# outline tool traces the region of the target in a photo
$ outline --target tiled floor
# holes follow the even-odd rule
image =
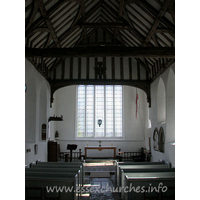
[[[114,165],[113,167],[112,163],[95,163],[93,167],[91,163],[86,166],[85,169],[85,173],[86,171],[85,180],[84,191],[85,191],[82,195],[81,200],[121,200],[120,195],[118,192],[113,192],[113,188],[117,187],[116,186],[115,176],[114,169]],[[93,171],[95,171],[95,172],[99,171],[103,172],[102,171],[110,172],[110,177],[98,178],[91,178],[89,173]]]

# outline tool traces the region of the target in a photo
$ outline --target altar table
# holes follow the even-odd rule
[[[93,149],[97,149],[97,150],[101,151],[105,149],[113,149],[114,153],[114,156],[112,157],[116,158],[116,146],[101,146],[103,147],[95,146],[88,146],[86,147],[85,148],[85,160],[87,157],[87,150]]]

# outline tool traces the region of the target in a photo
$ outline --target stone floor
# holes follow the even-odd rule
[[[94,163],[94,165],[90,163],[85,168],[85,174],[86,172],[85,178],[84,191],[82,195],[81,200],[121,200],[120,195],[118,192],[113,191],[113,187],[114,189],[116,186],[115,175],[114,171],[114,167],[112,163],[105,163],[101,162],[103,163]],[[90,177],[90,173],[94,171],[97,172],[102,172],[106,171],[107,173],[109,170],[110,174],[110,177],[96,178],[95,177],[93,178]]]

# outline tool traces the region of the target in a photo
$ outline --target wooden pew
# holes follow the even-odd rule
[[[82,170],[81,168],[82,174],[82,180],[84,184],[85,178],[85,169],[84,164],[85,160],[84,162],[69,162],[71,163],[65,162],[37,162],[37,165],[40,166],[60,166],[58,167],[66,166],[68,168],[73,168],[77,166],[82,166]],[[33,168],[35,165],[32,165]]]
[[[67,187],[72,187],[73,185],[74,189],[73,190],[79,189],[80,192],[81,190],[80,191],[81,188],[83,183],[82,168],[82,163],[76,163],[76,165],[63,164],[57,163],[46,163],[48,162],[40,164],[38,162],[37,165],[32,165],[32,168],[29,168],[25,170],[25,172],[26,180],[32,178],[51,178],[52,180],[55,178],[57,179],[62,178],[66,178],[68,183]],[[66,197],[72,199],[73,194],[62,194],[61,192],[61,198],[66,199]],[[74,193],[74,199],[78,199],[80,197],[80,193],[76,193],[75,195]],[[71,179],[75,179],[73,178],[76,177],[76,184],[71,184]],[[37,188],[40,187],[36,182],[38,181],[35,181],[35,184],[37,185],[33,186]],[[51,196],[53,194],[52,192]],[[56,186],[58,185],[53,185]]]
[[[158,199],[162,199],[161,195],[162,196],[166,196],[171,195],[170,199],[172,200],[175,199],[175,172],[148,172],[140,173],[142,172],[138,173],[127,173],[124,175],[125,179],[124,184],[124,188],[126,188],[122,197],[123,200],[130,200],[134,199],[139,200],[144,200],[146,196],[155,197]],[[160,192],[159,192],[154,189],[158,190],[158,188]],[[130,192],[129,189],[133,189]],[[152,190],[153,188],[154,192]]]
[[[121,178],[120,182],[121,180],[120,185],[122,187],[124,187],[125,175],[128,173],[134,174],[135,173],[141,173],[143,174],[153,172],[175,172],[175,169],[173,168],[142,168],[144,169],[137,168],[139,169],[135,168],[137,169],[125,169],[121,170]],[[123,199],[123,192],[122,190],[121,198]]]
[[[37,162],[37,165],[52,165],[50,164],[54,165],[58,164],[59,165],[83,165],[83,162]]]
[[[25,182],[26,190],[29,188],[39,188],[46,189],[46,187],[51,187],[49,186],[55,187],[53,186],[60,187],[60,189],[64,189],[69,187],[71,189],[72,188],[73,190],[71,191],[73,192],[65,192],[64,190],[61,192],[60,193],[60,198],[61,200],[68,199],[77,200],[79,199],[79,195],[76,191],[78,190],[76,190],[78,186],[78,174],[74,175],[73,175],[66,177],[56,177],[52,176],[48,177],[37,175],[39,176],[32,177],[27,175],[25,178]],[[52,197],[54,196],[56,192],[52,192],[48,193],[49,196]],[[41,199],[43,200],[45,197],[44,198],[44,193],[43,191]]]
[[[125,161],[121,162],[115,161],[115,164],[114,164],[116,167],[116,173],[118,176],[119,172],[119,165],[151,165],[151,164],[153,165],[160,164],[158,165],[162,164],[166,164],[163,162],[139,162],[129,161]]]
[[[44,173],[64,173],[77,174],[80,169],[79,178],[79,186],[82,187],[83,185],[83,178],[81,169],[82,167],[81,165],[80,168],[29,168],[25,169],[25,175],[27,174],[39,172]]]
[[[157,165],[162,166],[158,168],[170,168],[170,165],[160,162],[130,162],[124,163],[124,162],[122,163],[117,163],[116,170],[116,178],[117,186],[119,186],[120,182],[120,173],[121,169],[120,168],[124,167],[124,169],[133,168],[154,168],[154,166],[159,166]],[[147,166],[148,167],[143,167],[143,166]],[[133,167],[136,166],[138,167]]]
[[[81,186],[84,184],[85,178],[85,172],[83,170],[83,166],[75,165],[64,165],[60,164],[62,165],[56,164],[54,165],[52,164],[48,165],[34,165],[33,164],[32,169],[41,169],[45,168],[44,169],[48,168],[50,169],[54,169],[54,172],[56,168],[58,172],[59,169],[61,171],[66,170],[70,171],[70,170],[74,171],[72,170],[77,170],[77,173],[79,169],[81,171],[80,174],[81,174],[79,178],[80,178],[80,182]]]

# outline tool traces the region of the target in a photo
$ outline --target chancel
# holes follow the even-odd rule
[[[102,196],[112,199],[146,199],[154,197],[156,199],[175,199],[175,169],[175,30],[175,2],[171,0],[154,0],[150,1],[136,0],[68,0],[62,1],[26,0],[25,7],[25,102],[25,156],[26,176],[26,199],[37,197],[41,199],[49,198],[66,199],[96,199]],[[149,194],[138,194],[121,192],[113,193],[98,193],[87,192],[86,188],[98,183],[101,188],[107,180],[108,186],[119,186],[124,185],[128,187],[132,184],[147,188],[147,184],[157,177],[153,182],[157,187],[161,181],[169,188],[169,192],[161,192]],[[63,185],[81,187],[85,193],[74,192],[70,194],[56,193],[48,194],[44,187],[52,185],[63,186]],[[37,145],[37,151],[33,150]]]

